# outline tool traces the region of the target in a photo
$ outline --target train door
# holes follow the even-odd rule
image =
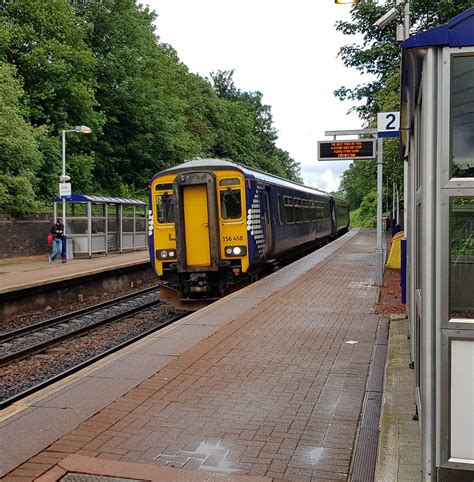
[[[184,223],[185,253],[187,266],[200,266],[209,267],[211,263],[210,246],[208,205],[207,200],[207,188],[205,184],[196,184],[194,185],[183,186]]]
[[[260,221],[262,228],[264,240],[263,246],[262,257],[267,258],[271,256],[273,252],[273,234],[271,222],[271,215],[269,199],[269,194],[267,190],[263,190],[259,192],[260,211],[260,215],[261,219]]]

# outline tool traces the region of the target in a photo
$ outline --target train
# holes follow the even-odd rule
[[[160,280],[160,298],[185,309],[196,309],[231,292],[244,281],[256,279],[265,267],[314,248],[348,231],[349,227],[349,204],[320,190],[302,185],[228,160],[210,158],[191,160],[162,171],[155,175],[149,183],[149,201],[148,244],[151,263]]]

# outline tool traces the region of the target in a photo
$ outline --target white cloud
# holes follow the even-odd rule
[[[334,189],[343,170],[350,163],[344,162],[318,163],[317,158],[317,141],[325,139],[324,130],[361,129],[361,123],[355,114],[346,114],[352,104],[334,98],[333,91],[341,86],[355,86],[365,80],[357,71],[346,69],[337,55],[340,46],[354,41],[335,31],[335,21],[349,19],[349,6],[333,4],[331,0],[298,0],[290,4],[287,0],[147,0],[147,4],[158,13],[157,33],[162,41],[171,44],[177,51],[180,58],[192,71],[206,77],[213,71],[235,69],[235,81],[238,88],[248,91],[261,91],[264,95],[263,101],[271,106],[275,125],[279,134],[278,146],[289,152],[292,157],[301,164],[303,177],[306,183],[319,186],[326,190]]]

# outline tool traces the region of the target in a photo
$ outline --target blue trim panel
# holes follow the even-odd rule
[[[400,131],[395,131],[393,132],[378,132],[377,135],[378,138],[391,138],[400,137]]]

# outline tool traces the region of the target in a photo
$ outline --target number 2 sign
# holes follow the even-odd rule
[[[377,113],[377,133],[379,138],[390,137],[399,137],[400,119],[400,112],[387,112],[383,113]]]

